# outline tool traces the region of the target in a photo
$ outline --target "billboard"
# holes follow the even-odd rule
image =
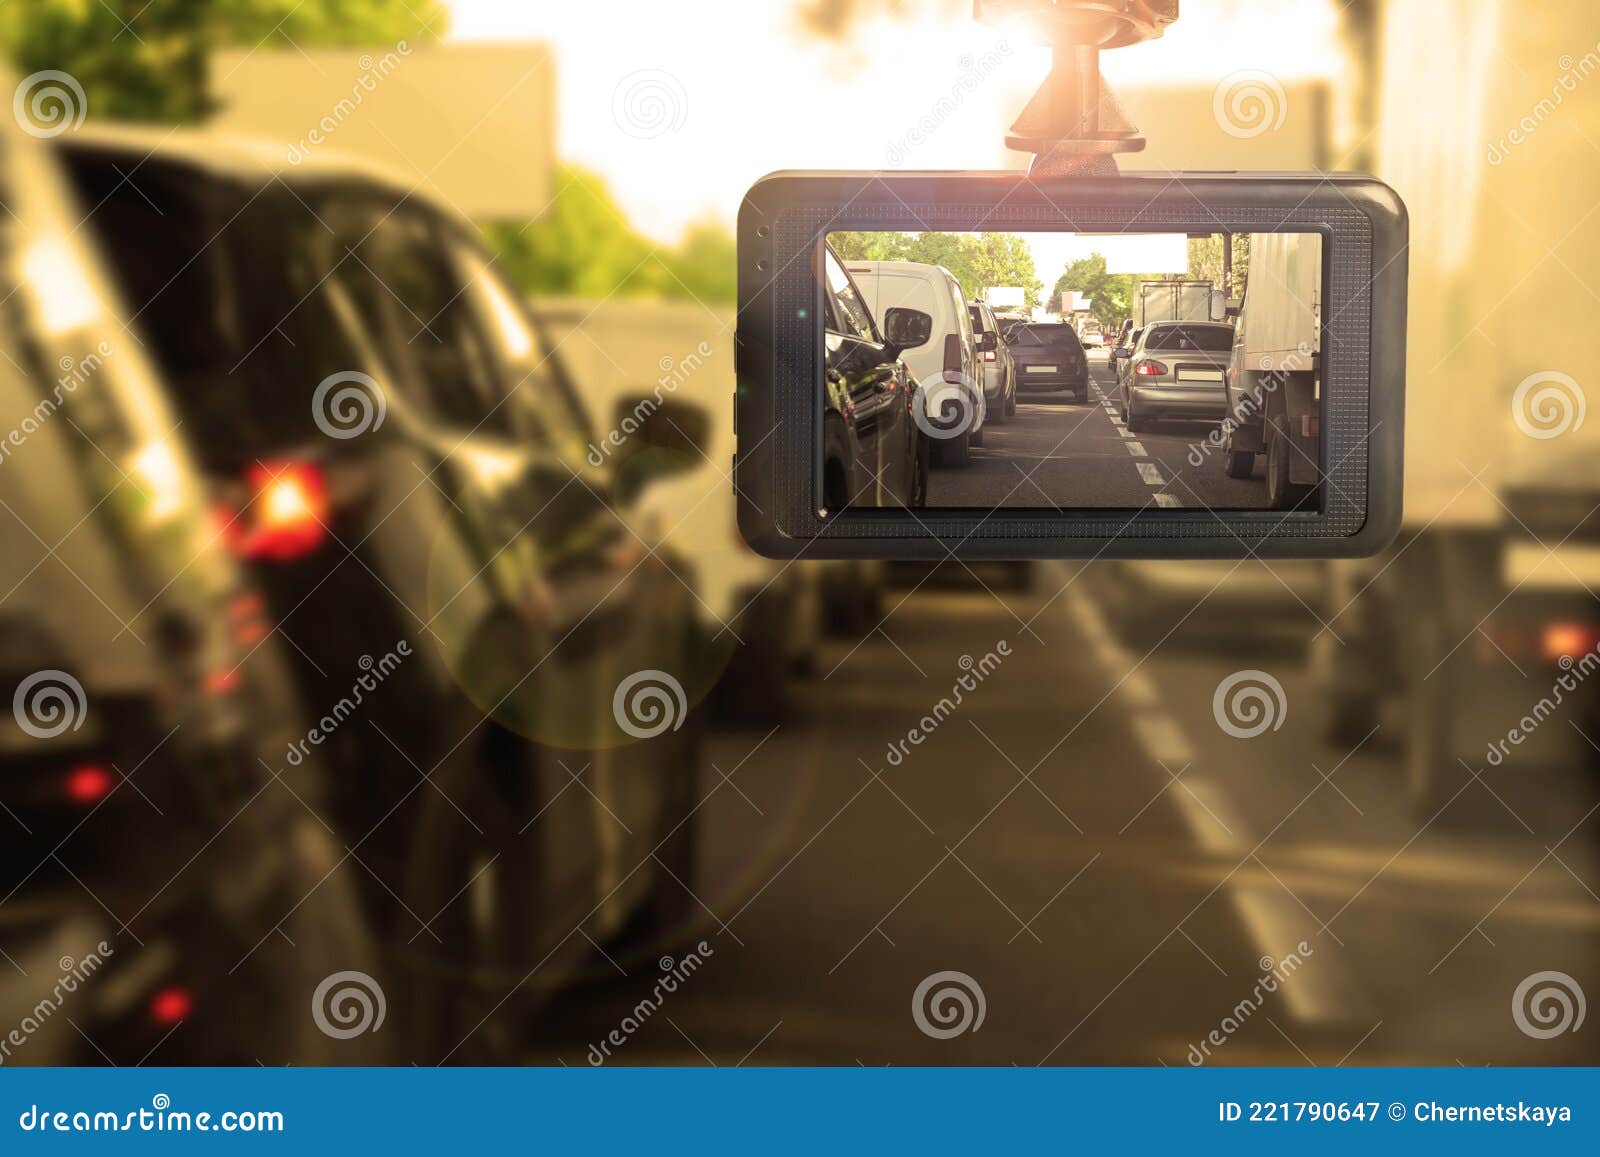
[[[520,219],[536,216],[547,207],[553,190],[556,89],[553,57],[547,46],[531,43],[409,45],[404,42],[365,49],[218,51],[212,63],[212,86],[219,105],[210,127],[266,140],[282,148],[289,164],[298,165],[325,151],[375,161],[476,219]]]

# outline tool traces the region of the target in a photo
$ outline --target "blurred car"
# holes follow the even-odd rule
[[[835,511],[852,506],[925,507],[928,489],[929,442],[912,412],[919,402],[917,385],[900,354],[929,342],[935,322],[928,313],[905,307],[887,308],[881,327],[830,245],[824,246],[824,279],[825,381],[823,434],[824,504]]]
[[[1129,368],[1133,351],[1143,334],[1143,330],[1130,328],[1131,320],[1125,324],[1126,334],[1112,350],[1110,354],[1111,373],[1115,383],[1120,386]]]
[[[1008,343],[1001,331],[1000,324],[989,304],[982,302],[969,303],[969,312],[984,368],[984,387],[987,412],[998,422],[1013,416],[1016,411],[1016,371],[1015,362]]]
[[[536,970],[546,985],[587,966],[595,944],[649,941],[688,916],[700,727],[687,708],[709,685],[708,665],[696,648],[694,594],[631,519],[632,503],[655,480],[692,464],[696,417],[689,406],[643,413],[631,449],[683,435],[686,453],[633,453],[591,467],[585,453],[598,437],[582,402],[554,372],[521,301],[466,221],[375,168],[323,154],[292,166],[278,150],[202,133],[87,128],[56,141],[166,378],[234,553],[251,567],[295,656],[299,687],[321,722],[335,824],[368,866],[368,905],[440,1016],[426,1037],[454,1046]],[[334,708],[398,648],[408,657],[379,666],[384,678],[356,695],[358,720]]]
[[[220,542],[179,420],[81,228],[82,213],[43,146],[7,120],[0,127],[0,194],[9,216],[0,240],[0,424],[0,689],[12,709],[0,716],[0,808],[7,831],[0,857],[0,1021],[4,1064],[373,1063],[399,1035],[342,1043],[318,1030],[305,1002],[325,975],[344,968],[381,975],[353,881],[319,816],[326,810],[315,762],[286,769],[284,746],[308,728],[264,607]]]
[[[1011,332],[1008,341],[1014,357],[1019,393],[1043,390],[1067,392],[1073,400],[1081,404],[1088,402],[1088,362],[1078,336],[1071,326],[1061,323],[1032,322],[1015,327]]]
[[[701,405],[711,414],[710,434],[696,468],[657,482],[640,497],[636,516],[671,549],[699,594],[694,603],[706,649],[730,651],[712,697],[720,715],[735,722],[770,722],[787,716],[791,707],[787,676],[813,668],[821,632],[821,572],[836,565],[808,562],[785,564],[766,559],[749,549],[737,531],[734,489],[728,472],[735,446],[730,399],[734,389],[733,312],[693,303],[615,298],[605,300],[542,298],[530,303],[534,319],[552,352],[551,368],[570,376],[572,389],[594,412],[609,413],[652,382],[668,397]]]
[[[1165,419],[1220,420],[1227,412],[1225,379],[1233,347],[1233,328],[1226,323],[1166,322],[1147,326],[1129,358],[1129,368],[1118,385],[1118,406],[1129,431],[1140,431],[1150,422]]]
[[[882,319],[894,308],[904,308],[926,314],[933,320],[929,340],[901,351],[901,358],[921,386],[926,425],[934,432],[934,460],[941,465],[963,467],[969,463],[969,447],[982,445],[986,418],[984,389],[978,345],[964,295],[954,275],[942,267],[905,261],[850,261],[846,268],[870,317]]]

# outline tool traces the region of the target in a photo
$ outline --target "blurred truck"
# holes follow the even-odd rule
[[[1591,0],[1558,0],[1535,6],[1492,0],[1386,0],[1345,12],[1350,44],[1365,70],[1360,95],[1369,123],[1373,170],[1412,205],[1408,347],[1405,524],[1393,547],[1381,558],[1332,566],[1335,616],[1316,647],[1333,737],[1347,749],[1380,727],[1403,742],[1409,788],[1422,819],[1432,818],[1483,773],[1490,783],[1531,769],[1592,769],[1600,730],[1593,665],[1600,636],[1600,424],[1585,421],[1585,386],[1594,383],[1593,322],[1600,304],[1593,281],[1600,262],[1599,88],[1583,80],[1600,67]]]
[[[1225,427],[1225,460],[1227,476],[1243,480],[1253,476],[1257,455],[1265,455],[1269,506],[1280,511],[1294,508],[1308,497],[1319,482],[1321,278],[1321,235],[1297,233],[1268,233],[1250,235],[1251,272],[1235,327],[1234,344],[1226,381],[1228,422]]]
[[[1143,328],[1152,323],[1166,321],[1212,321],[1212,294],[1214,287],[1212,281],[1194,280],[1142,281],[1135,306],[1136,328]]]

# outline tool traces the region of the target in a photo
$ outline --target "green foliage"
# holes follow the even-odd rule
[[[830,234],[830,241],[843,260],[902,260],[944,266],[955,276],[968,300],[980,297],[985,289],[994,287],[1021,286],[1027,291],[1027,308],[1038,306],[1042,288],[1030,249],[1020,236],[1001,233],[962,234],[929,232],[919,233],[843,232]]]
[[[21,76],[48,69],[69,72],[84,89],[88,113],[95,118],[184,122],[200,119],[208,111],[207,55],[220,47],[325,47],[393,44],[403,38],[415,46],[438,38],[447,28],[446,10],[438,0],[172,0],[5,0],[0,5],[0,43],[12,68]]]
[[[568,295],[597,298],[613,295],[698,299],[708,304],[734,304],[737,299],[736,241],[721,224],[707,223],[692,228],[680,246],[665,250],[634,231],[601,178],[574,165],[558,167],[556,197],[540,217],[530,222],[497,222],[483,226],[488,244],[498,252],[502,269],[526,292],[537,295]]]
[[[1109,330],[1115,330],[1132,312],[1132,304],[1137,296],[1139,283],[1147,279],[1144,275],[1110,274],[1107,269],[1107,260],[1104,255],[1097,252],[1071,262],[1056,283],[1054,293],[1058,295],[1069,290],[1091,296],[1091,314]]]
[[[1189,277],[1211,281],[1219,288],[1224,288],[1223,265],[1223,235],[1217,234],[1207,237],[1190,239],[1188,243],[1189,265]],[[1228,296],[1236,298],[1248,274],[1250,255],[1250,234],[1231,234],[1232,246],[1232,281]]]

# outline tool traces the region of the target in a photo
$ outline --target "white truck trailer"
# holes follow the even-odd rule
[[[1141,282],[1135,309],[1138,329],[1155,322],[1170,321],[1208,321],[1212,319],[1212,294],[1214,287],[1212,281],[1194,280],[1164,280]]]

